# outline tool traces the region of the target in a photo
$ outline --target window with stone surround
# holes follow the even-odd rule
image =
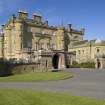
[[[47,49],[51,48],[50,47],[50,44],[48,42],[47,44]]]
[[[35,50],[38,50],[38,42],[36,42],[35,45]]]

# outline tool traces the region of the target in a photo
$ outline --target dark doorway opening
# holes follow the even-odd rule
[[[100,68],[101,66],[100,61],[101,60],[97,59],[97,68]]]
[[[52,62],[54,69],[58,69],[59,63],[59,55],[57,54],[55,54],[52,59]]]

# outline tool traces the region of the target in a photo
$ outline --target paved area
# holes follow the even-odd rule
[[[59,92],[65,93],[78,96],[83,96],[95,98],[101,99],[105,99],[105,70],[90,70],[86,69],[88,70],[80,69],[69,69],[66,71],[71,72],[74,74],[74,78],[65,80],[55,81],[36,82],[27,82],[29,83],[25,82],[0,82],[0,88],[7,89],[32,89],[44,91]]]

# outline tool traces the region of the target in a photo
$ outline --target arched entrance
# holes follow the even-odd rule
[[[98,58],[97,60],[97,68],[99,69],[101,66],[100,60]]]
[[[59,55],[57,53],[53,56],[52,60],[52,64],[54,69],[58,69],[59,65]]]

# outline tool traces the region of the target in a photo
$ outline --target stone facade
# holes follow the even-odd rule
[[[72,47],[69,48],[69,51],[77,53],[76,54],[76,61],[80,63],[85,62],[95,62],[95,61],[97,57],[97,56],[101,56],[105,55],[105,41],[93,40],[90,41],[86,40],[82,40],[84,41],[74,42],[72,46]]]
[[[6,24],[2,25],[2,32],[0,36],[0,58],[3,58],[4,60],[8,60],[19,63],[21,62],[28,63],[40,63],[43,68],[45,67],[50,68],[64,68],[68,66],[70,62],[71,63],[72,63],[71,60],[73,60],[74,56],[74,51],[73,53],[69,51],[69,47],[71,48],[72,45],[74,41],[83,41],[84,29],[82,29],[79,31],[72,28],[71,24],[70,24],[66,27],[62,26],[58,27],[53,26],[49,26],[48,21],[42,21],[42,17],[40,15],[34,14],[32,18],[31,19],[28,17],[28,13],[24,11],[19,11],[18,16],[13,15]]]

